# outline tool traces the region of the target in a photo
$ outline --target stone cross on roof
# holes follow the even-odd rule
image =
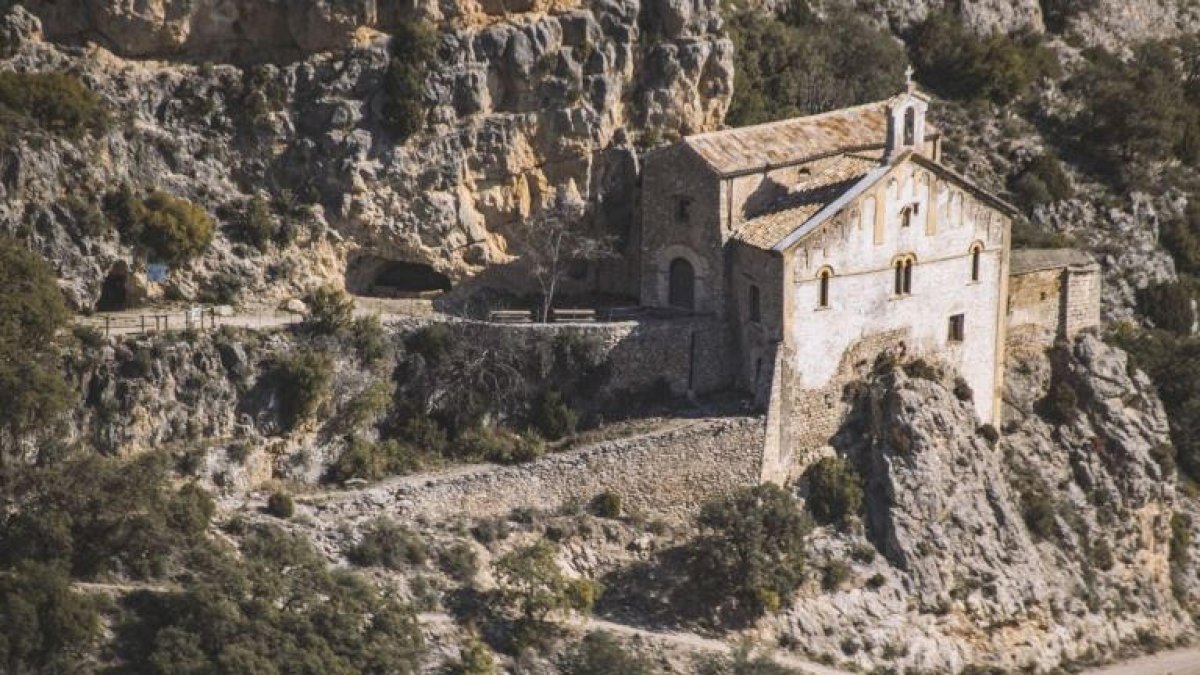
[[[905,68],[906,86],[908,93],[914,93],[916,86],[913,78],[915,71],[911,64]]]

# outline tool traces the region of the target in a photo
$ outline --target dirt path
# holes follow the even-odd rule
[[[720,655],[727,655],[732,653],[735,646],[727,642],[690,633],[661,632],[644,629],[592,617],[580,623],[571,624],[587,632],[601,631],[624,637],[638,637],[649,641],[681,648],[687,651]],[[839,670],[805,660],[788,653],[776,650],[766,653],[775,663],[795,670],[802,675],[850,675],[847,671]],[[443,626],[454,623],[449,615],[440,612],[421,613],[418,618],[421,624],[429,626]]]
[[[1161,653],[1091,670],[1084,671],[1081,675],[1200,675],[1200,648],[1193,647]]]

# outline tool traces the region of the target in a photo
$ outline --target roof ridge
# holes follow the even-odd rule
[[[885,105],[892,99],[886,99],[849,107],[826,111],[821,113],[799,117],[793,117],[745,126],[732,127],[686,136],[681,140],[685,143],[694,140],[699,140],[732,133],[768,129],[772,127],[811,121],[835,115],[859,111],[869,108]]]

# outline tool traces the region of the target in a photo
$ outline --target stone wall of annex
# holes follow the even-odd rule
[[[1033,339],[1051,343],[1056,338],[1072,339],[1080,332],[1100,325],[1102,278],[1098,264],[1081,252],[1070,250],[1051,251],[1014,251],[1014,270],[1011,276],[1008,303],[1008,323],[1010,335],[1026,340]]]

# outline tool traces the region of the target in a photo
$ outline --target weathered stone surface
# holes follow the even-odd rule
[[[608,227],[628,229],[631,223],[616,205],[637,203],[633,144],[647,128],[667,136],[715,128],[723,118],[732,87],[732,50],[712,6],[692,7],[665,36],[643,36],[638,17],[665,0],[604,2],[476,20],[473,6],[448,4],[455,22],[424,7],[437,32],[437,56],[424,83],[427,126],[408,139],[398,139],[384,119],[389,51],[386,36],[360,29],[393,27],[401,19],[369,2],[231,3],[220,11],[203,4],[163,1],[135,5],[97,1],[84,10],[75,3],[31,3],[50,39],[96,38],[106,47],[69,48],[41,40],[34,16],[18,7],[10,13],[5,29],[21,36],[3,68],[74,71],[117,112],[120,122],[105,136],[72,143],[53,137],[9,149],[0,205],[0,231],[32,224],[34,245],[55,264],[72,304],[90,308],[98,297],[102,279],[119,262],[140,276],[145,262],[114,232],[82,236],[78,215],[63,205],[68,195],[96,204],[107,189],[123,184],[144,190],[158,187],[194,201],[221,217],[223,225],[210,251],[160,284],[137,277],[149,297],[197,298],[225,285],[267,301],[290,297],[318,283],[342,283],[351,254],[426,264],[458,281],[509,262],[520,252],[510,241],[513,228],[563,190],[574,189],[607,207],[595,215]],[[260,191],[274,202],[275,217],[297,235],[294,242],[260,251],[235,241],[235,211]],[[270,66],[204,65],[122,59],[106,50],[132,56],[202,55],[221,63],[243,41],[264,55],[286,40],[294,41],[295,57]],[[277,31],[283,19],[253,15],[286,9],[287,40],[276,35],[260,41],[251,31]],[[212,25],[227,9],[240,30],[228,34]],[[608,286],[627,291],[630,282],[612,274]]]
[[[835,445],[862,468],[866,481],[867,537],[820,531],[813,542],[818,561],[854,561],[851,582],[831,593],[812,587],[779,622],[781,630],[809,650],[868,669],[884,666],[954,673],[971,664],[1043,672],[1073,660],[1106,657],[1153,634],[1169,641],[1187,630],[1191,622],[1173,594],[1168,552],[1170,514],[1177,508],[1173,481],[1150,456],[1155,446],[1168,442],[1165,415],[1148,379],[1127,369],[1125,354],[1088,334],[1048,357],[1027,343],[1009,352],[1005,434],[994,447],[977,428],[971,410],[940,382],[906,377],[900,372],[873,382]],[[1052,382],[1068,382],[1078,399],[1078,413],[1065,423],[1050,423],[1039,412]],[[1051,533],[1030,531],[1022,515],[1036,491],[1043,489],[1052,520]],[[869,545],[881,554],[870,561],[851,550]]]

